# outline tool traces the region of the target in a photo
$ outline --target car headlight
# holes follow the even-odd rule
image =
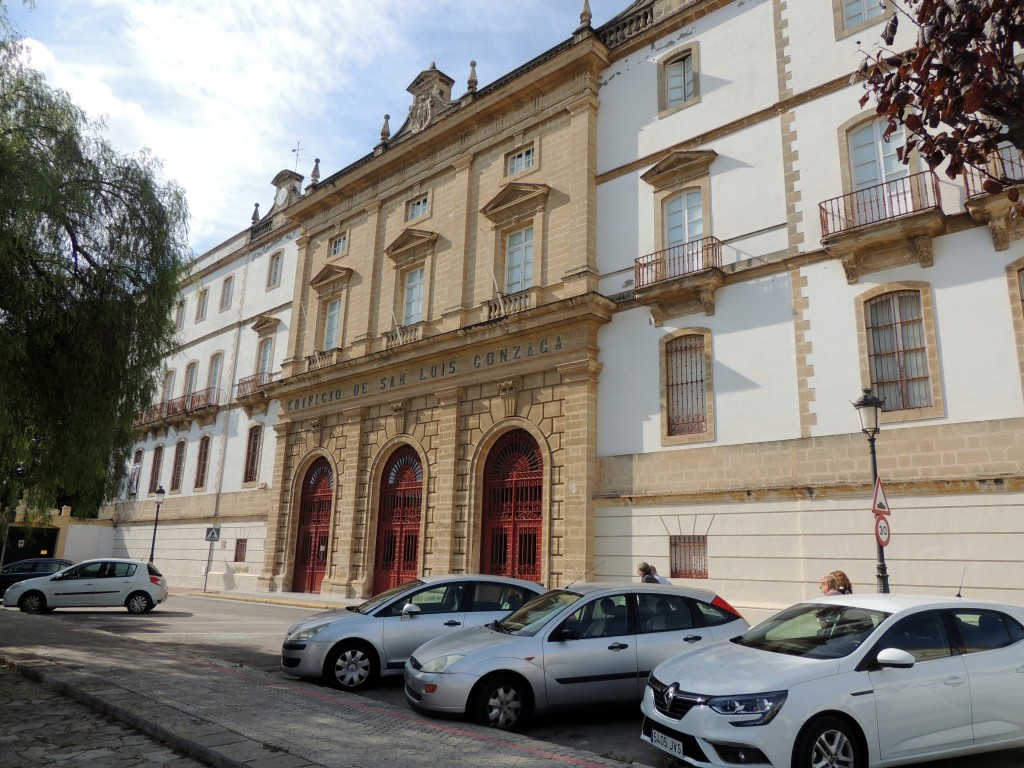
[[[707,705],[717,713],[725,715],[760,715],[755,719],[749,720],[735,721],[730,724],[738,727],[755,726],[767,724],[774,718],[785,702],[787,697],[787,691],[773,692],[739,696],[722,696],[708,698]]]
[[[23,585],[19,583],[14,583],[7,588],[6,592],[10,593],[18,591],[23,588]]]
[[[435,658],[425,663],[421,666],[421,670],[428,673],[444,673],[449,667],[466,657],[463,655],[447,655]]]
[[[286,642],[303,642],[311,639],[330,625],[325,623],[301,629],[290,633],[286,638]]]

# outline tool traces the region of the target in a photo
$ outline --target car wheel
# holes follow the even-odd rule
[[[517,730],[527,721],[530,712],[531,703],[529,686],[520,678],[510,675],[498,675],[484,681],[477,691],[473,702],[472,713],[478,723],[503,730]]]
[[[365,644],[351,641],[338,644],[327,657],[324,672],[324,679],[331,686],[348,691],[362,690],[371,684],[378,676],[376,654]]]
[[[138,592],[130,594],[125,604],[128,611],[133,614],[141,614],[150,611],[154,604],[149,595],[143,592]]]
[[[827,716],[813,721],[805,726],[796,740],[792,763],[792,768],[862,768],[866,765],[858,738],[851,726],[839,718]]]
[[[46,599],[40,592],[28,592],[19,599],[18,606],[22,612],[37,614],[42,613],[47,611]]]

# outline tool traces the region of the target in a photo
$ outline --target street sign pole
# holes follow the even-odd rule
[[[889,579],[885,557],[884,548],[876,535],[877,562],[876,569],[876,575],[877,591],[884,594],[889,593]],[[868,436],[870,450],[873,484],[877,492],[879,485],[875,444],[875,434],[871,433]]]
[[[204,575],[204,595],[207,591],[209,574],[212,563],[212,554],[214,543],[220,541],[220,526],[215,526],[206,529],[205,539],[209,542],[208,557]]]

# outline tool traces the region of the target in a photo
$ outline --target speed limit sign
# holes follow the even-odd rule
[[[875,533],[878,544],[882,547],[886,547],[890,541],[891,537],[891,526],[888,517],[881,515],[876,515],[875,520]]]

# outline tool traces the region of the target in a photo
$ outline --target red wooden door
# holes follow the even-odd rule
[[[333,473],[327,459],[318,459],[307,473],[301,492],[295,563],[292,584],[292,591],[318,593],[325,574],[328,554],[330,517],[333,499]]]
[[[423,471],[419,456],[412,447],[406,446],[397,450],[385,465],[381,485],[375,565],[373,583],[373,594],[375,594],[418,577],[418,557],[422,499]]]
[[[541,580],[541,553],[543,518],[543,461],[537,442],[524,430],[513,430],[502,436],[492,449],[485,464],[484,485],[481,569],[483,573],[521,578],[536,581]]]

